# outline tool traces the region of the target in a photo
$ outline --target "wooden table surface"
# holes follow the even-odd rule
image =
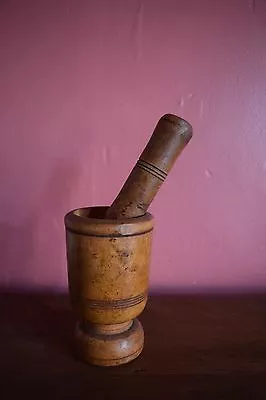
[[[145,331],[145,349],[140,357],[131,363],[120,367],[108,368],[93,367],[76,360],[72,353],[72,336],[74,320],[66,295],[26,294],[4,294],[0,295],[1,326],[0,333],[0,399],[26,398],[49,399],[156,399],[266,399],[266,295],[203,296],[173,295],[151,296],[145,311],[141,318]]]

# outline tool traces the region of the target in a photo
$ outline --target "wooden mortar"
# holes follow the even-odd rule
[[[143,310],[147,301],[148,279],[148,271],[151,249],[151,238],[153,226],[153,217],[148,213],[141,217],[137,218],[114,220],[103,219],[106,213],[107,207],[89,207],[72,211],[65,216],[67,248],[68,275],[70,299],[78,321],[75,336],[76,349],[80,358],[93,364],[104,366],[111,366],[125,363],[137,357],[143,349],[144,333],[140,323],[136,318]]]
[[[143,311],[147,300],[148,278],[153,222],[153,216],[146,212],[148,208],[178,156],[192,137],[192,129],[189,123],[175,115],[167,114],[160,119],[150,140],[118,195],[110,207],[89,207],[71,211],[65,217],[69,290],[72,305],[78,320],[75,335],[76,350],[80,358],[95,365],[112,366],[129,362],[141,353],[144,341],[143,329],[136,317]]]

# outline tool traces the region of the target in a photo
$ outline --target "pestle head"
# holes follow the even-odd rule
[[[160,118],[149,141],[118,195],[107,211],[106,218],[118,219],[121,218],[130,218],[144,215],[178,157],[190,140],[192,136],[192,126],[185,120],[173,114],[166,114]]]
[[[139,159],[150,163],[160,169],[165,173],[169,172],[178,156],[191,139],[192,135],[192,127],[188,122],[181,118],[171,114],[167,114],[160,118],[150,139]]]

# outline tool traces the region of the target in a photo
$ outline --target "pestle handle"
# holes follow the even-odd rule
[[[114,219],[138,217],[144,215],[159,189],[166,178],[175,161],[192,137],[192,127],[187,121],[177,116],[170,114],[166,114],[159,120],[149,141],[118,195],[107,211],[106,218],[110,218]]]

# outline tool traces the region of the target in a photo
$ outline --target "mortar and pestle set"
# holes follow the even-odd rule
[[[80,208],[69,212],[65,218],[69,291],[71,303],[78,321],[75,332],[75,346],[77,354],[81,359],[92,364],[102,366],[112,366],[126,363],[136,358],[142,352],[144,341],[143,327],[136,317],[143,311],[147,300],[149,267],[153,224],[153,217],[147,210],[178,156],[192,137],[192,127],[188,122],[174,115],[167,114],[160,119],[149,141],[118,195],[110,207],[96,207]]]

